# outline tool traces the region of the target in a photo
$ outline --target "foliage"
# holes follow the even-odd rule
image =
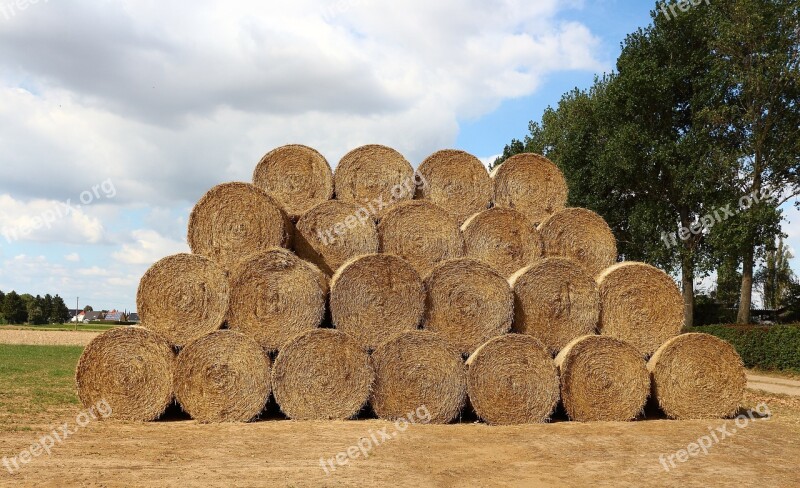
[[[748,368],[753,368],[786,370],[792,369],[800,372],[800,325],[753,326],[726,326],[720,325],[697,328],[696,331],[712,334],[731,343],[740,355]]]

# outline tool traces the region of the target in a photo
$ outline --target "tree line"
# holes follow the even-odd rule
[[[4,322],[10,324],[21,324],[25,323],[34,324],[64,323],[70,320],[70,312],[63,299],[57,293],[54,297],[47,293],[44,297],[39,295],[19,294],[15,291],[11,291],[6,294],[0,291],[0,323]]]
[[[736,322],[750,323],[753,287],[761,284],[766,305],[778,307],[800,302],[800,288],[786,261],[791,257],[782,242],[782,205],[800,195],[800,2],[796,0],[719,0],[669,18],[653,10],[651,24],[625,37],[615,71],[597,78],[591,88],[566,92],[556,107],[547,108],[540,122],[530,122],[528,135],[507,145],[495,165],[520,152],[544,153],[562,169],[570,187],[569,205],[591,208],[607,219],[619,242],[622,259],[646,261],[681,276],[686,324],[694,324],[696,282],[716,271],[718,284],[712,298],[737,309]]]

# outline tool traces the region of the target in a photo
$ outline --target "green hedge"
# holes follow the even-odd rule
[[[694,332],[702,332],[714,335],[731,343],[741,356],[748,369],[753,367],[770,370],[793,370],[800,371],[800,325],[749,326],[739,326],[717,325],[692,328]]]

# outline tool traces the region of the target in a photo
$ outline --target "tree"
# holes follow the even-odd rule
[[[0,323],[4,323],[5,319],[5,317],[3,311],[3,306],[5,298],[5,294],[0,290]]]
[[[741,256],[743,269],[737,322],[749,323],[755,263],[774,243],[781,219],[779,206],[800,193],[800,139],[797,135],[800,123],[800,7],[797,0],[732,0],[724,2],[714,2],[705,10],[714,21],[708,24],[711,50],[714,54],[710,75],[714,81],[713,91],[718,97],[717,103],[709,109],[709,115],[715,122],[712,133],[737,162],[736,184],[740,198],[754,195],[773,194],[775,198],[762,200],[737,216],[736,228],[719,236],[725,243],[728,250]]]
[[[38,295],[27,301],[27,318],[29,324],[38,325],[47,323],[47,318],[44,313],[44,299]]]
[[[514,141],[504,150],[504,157],[523,151],[541,152],[552,159],[563,171],[570,187],[570,204],[594,209],[607,220],[618,240],[620,254],[625,258],[646,261],[672,272],[680,270],[684,301],[684,318],[687,325],[693,325],[695,276],[714,269],[704,237],[709,233],[699,222],[731,195],[731,188],[724,183],[735,176],[735,164],[711,143],[705,106],[710,102],[709,80],[704,76],[710,71],[711,57],[708,47],[708,19],[695,9],[669,21],[653,11],[654,24],[627,36],[617,63],[617,72],[598,80],[589,91],[574,90],[563,97],[556,110],[549,108],[544,114],[541,125],[531,122],[529,135],[524,142]],[[687,229],[679,239],[680,229]]]
[[[51,312],[51,320],[56,323],[65,323],[69,320],[70,316],[69,310],[63,299],[57,294],[56,294],[53,301]]]
[[[786,305],[787,299],[790,293],[791,284],[796,280],[790,266],[790,260],[794,257],[789,249],[785,246],[782,237],[775,248],[767,251],[764,266],[755,274],[754,281],[762,287],[762,296],[765,308],[779,309]]]
[[[94,311],[93,307],[89,305],[86,305],[83,310],[85,312],[90,312]]]
[[[24,300],[13,290],[5,295],[2,308],[6,321],[11,324],[21,324],[25,322],[28,316],[28,312]]]

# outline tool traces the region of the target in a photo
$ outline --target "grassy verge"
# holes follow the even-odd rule
[[[0,431],[30,430],[32,424],[38,424],[37,419],[46,422],[53,417],[53,413],[76,407],[79,403],[75,392],[74,379],[74,371],[83,348],[79,346],[37,346],[0,344]]]

